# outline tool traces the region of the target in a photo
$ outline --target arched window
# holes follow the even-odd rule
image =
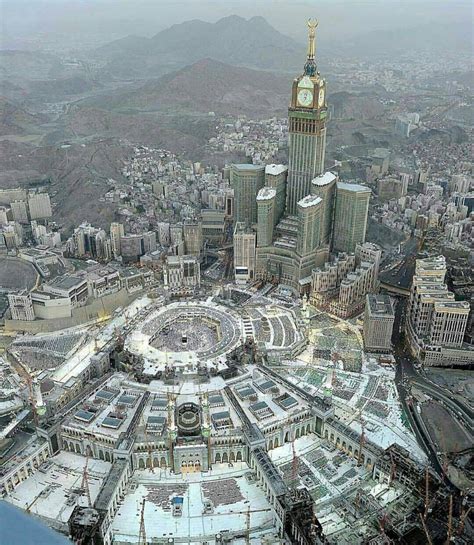
[[[224,452],[222,458],[222,462],[224,463],[228,463],[228,456],[227,452]]]
[[[143,458],[140,458],[138,464],[139,469],[143,469],[145,468],[145,464]]]
[[[216,453],[215,458],[215,463],[221,463],[221,455],[220,453]]]

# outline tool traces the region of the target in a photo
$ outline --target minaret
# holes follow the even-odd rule
[[[171,472],[174,472],[174,443],[176,439],[177,435],[174,412],[175,410],[175,399],[172,393],[168,392],[168,403],[167,407],[168,411],[168,436],[169,446],[168,444],[169,452],[170,468]]]
[[[326,83],[318,71],[315,57],[316,51],[316,29],[318,25],[318,21],[308,20],[308,44],[307,57],[302,74],[294,80],[292,88],[291,103],[289,109],[289,162],[287,191],[286,214],[295,215],[297,210],[297,203],[311,192],[311,180],[323,173],[325,154],[327,109],[326,100]]]

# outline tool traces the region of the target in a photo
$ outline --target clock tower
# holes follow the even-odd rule
[[[286,213],[292,215],[296,214],[298,201],[310,193],[311,180],[323,173],[324,167],[326,136],[327,107],[326,102],[326,81],[320,76],[315,60],[315,35],[318,21],[308,20],[308,51],[303,73],[293,81],[291,103],[289,109],[289,158]]]

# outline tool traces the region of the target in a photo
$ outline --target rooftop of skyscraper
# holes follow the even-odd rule
[[[356,192],[371,192],[371,189],[367,186],[362,185],[353,183],[339,182],[337,182],[337,188],[341,190],[351,191]]]
[[[302,199],[298,202],[298,206],[305,208],[319,204],[322,200],[321,198],[315,195],[308,195]]]
[[[260,201],[269,200],[275,197],[276,195],[276,190],[272,188],[266,187],[265,187],[261,189],[260,190],[257,195],[257,200]]]
[[[316,186],[324,186],[329,184],[335,180],[337,179],[337,175],[333,173],[328,171],[312,180],[312,184]]]
[[[267,164],[265,168],[265,173],[268,174],[273,175],[277,175],[282,173],[288,170],[288,168],[286,165],[278,164]]]

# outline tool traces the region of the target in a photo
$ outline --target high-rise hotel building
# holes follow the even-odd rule
[[[296,214],[298,202],[310,193],[311,181],[323,173],[325,156],[327,111],[326,98],[326,83],[317,69],[315,58],[315,31],[317,26],[316,22],[308,21],[309,32],[308,51],[303,73],[293,81],[291,100],[289,111],[289,160],[287,198],[287,213],[291,215]]]

